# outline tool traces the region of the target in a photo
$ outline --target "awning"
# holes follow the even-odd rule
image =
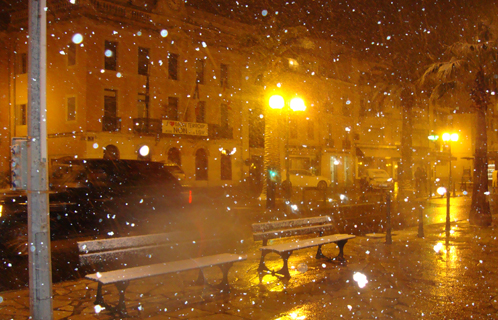
[[[357,148],[357,155],[361,155],[364,157],[388,158],[401,158],[401,156],[399,152],[395,149],[383,148]]]

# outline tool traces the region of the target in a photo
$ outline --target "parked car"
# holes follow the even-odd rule
[[[365,174],[362,178],[362,187],[366,189],[394,189],[394,181],[385,170],[379,169],[367,169]]]
[[[182,186],[187,186],[186,175],[179,165],[172,163],[165,163],[164,165],[166,169],[168,169],[173,175],[175,177],[179,180]]]
[[[133,160],[75,159],[55,161],[51,169],[49,198],[51,234],[53,238],[82,234],[124,234],[145,228],[161,227],[150,222],[154,216],[172,215],[185,206],[188,200],[185,190],[178,181],[162,163]],[[27,238],[27,197],[24,191],[7,190],[0,193],[0,243],[10,252],[25,254]]]
[[[290,182],[292,187],[308,187],[313,188],[324,189],[329,188],[331,184],[330,180],[322,176],[318,176],[307,170],[301,169],[293,169],[289,171],[289,176]],[[281,177],[283,185],[286,185],[286,172],[284,169]]]

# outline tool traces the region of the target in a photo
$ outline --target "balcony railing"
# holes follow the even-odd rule
[[[208,128],[209,136],[210,139],[233,139],[233,128],[228,126],[223,126],[216,124],[208,124]]]
[[[142,118],[137,118],[133,119],[133,133],[150,134],[160,134],[162,131],[162,120],[160,119]]]
[[[102,119],[102,131],[113,132],[117,132],[121,130],[121,119],[120,117],[116,117],[104,116]]]
[[[98,0],[78,0],[73,3],[67,0],[49,0],[47,6],[49,11],[53,15],[48,15],[46,19],[51,19],[54,15],[59,19],[65,16],[70,16],[72,12],[83,13],[90,13],[94,15],[100,15],[115,19],[127,19],[146,24],[152,24],[154,15],[135,8],[106,1]],[[15,11],[10,13],[11,23],[16,24],[26,24],[28,20],[28,11],[26,6],[26,9]]]

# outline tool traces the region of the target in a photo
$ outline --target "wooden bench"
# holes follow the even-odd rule
[[[119,300],[116,311],[121,314],[126,314],[125,297],[125,291],[131,280],[190,270],[199,269],[199,274],[196,284],[203,285],[205,281],[202,269],[208,267],[219,266],[224,276],[218,287],[225,292],[229,292],[228,272],[234,262],[246,260],[246,256],[225,253],[177,261],[156,263],[108,271],[104,271],[104,266],[108,266],[126,259],[145,260],[164,254],[166,248],[171,246],[178,238],[178,234],[167,233],[162,234],[156,234],[98,240],[82,241],[78,243],[80,265],[97,265],[102,271],[86,275],[85,278],[98,282],[97,296],[94,304],[108,307],[104,301],[102,293],[102,285],[115,284],[119,292]]]
[[[293,251],[318,246],[316,255],[316,259],[326,258],[323,254],[321,249],[324,244],[336,243],[339,248],[339,253],[337,257],[332,260],[344,261],[343,248],[349,239],[355,238],[355,235],[341,234],[337,234],[324,236],[325,233],[333,233],[336,229],[336,224],[331,224],[331,218],[327,216],[313,217],[278,221],[263,223],[256,223],[252,225],[254,241],[263,241],[263,247],[260,248],[261,252],[261,257],[258,269],[260,276],[260,280],[262,272],[270,272],[274,275],[278,274],[290,279],[290,274],[288,268],[288,260]],[[272,252],[278,253],[283,260],[283,267],[277,271],[268,270],[264,262],[266,255]],[[296,239],[291,242],[268,245],[268,240],[273,239],[291,237],[309,234],[316,234],[318,237],[304,239]]]

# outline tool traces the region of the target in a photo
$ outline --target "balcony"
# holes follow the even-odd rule
[[[104,116],[102,119],[102,131],[113,132],[117,132],[121,131],[121,119],[120,117],[116,117]]]
[[[160,134],[162,131],[162,120],[160,119],[142,118],[137,118],[133,119],[133,131],[134,133],[145,134]]]
[[[208,128],[209,136],[210,139],[233,139],[233,128],[228,126],[223,126],[216,124],[208,124]]]
[[[79,0],[73,3],[67,0],[51,0],[48,9],[50,14],[47,15],[47,20],[55,19],[60,20],[71,19],[75,14],[83,16],[83,15],[88,14],[93,16],[104,17],[107,19],[118,21],[124,21],[129,20],[144,25],[149,25],[154,24],[155,19],[155,15],[125,4],[112,3],[104,0]],[[16,11],[10,13],[10,20],[13,25],[26,25],[28,21],[28,12],[27,8],[22,10]]]

